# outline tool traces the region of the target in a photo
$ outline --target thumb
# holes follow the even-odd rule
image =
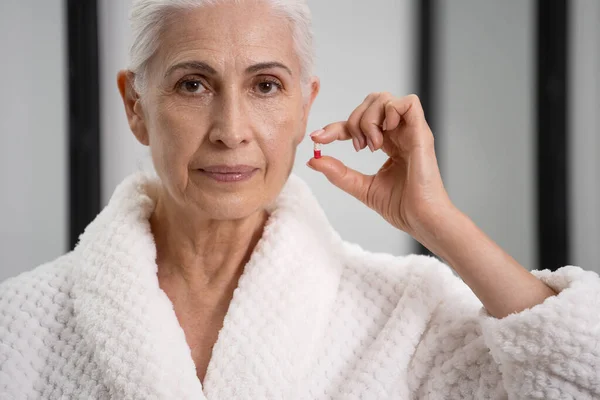
[[[329,156],[324,156],[318,159],[313,158],[306,164],[311,168],[324,174],[329,181],[336,186],[366,204],[368,189],[374,177],[365,175],[345,165],[337,159]]]

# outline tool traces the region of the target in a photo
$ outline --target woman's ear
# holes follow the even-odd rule
[[[310,89],[309,98],[305,101],[304,108],[303,122],[306,124],[307,123],[311,108],[320,90],[320,80],[317,76],[313,76],[310,81]]]
[[[310,86],[310,92],[307,98],[303,100],[302,117],[302,124],[303,130],[299,132],[297,139],[296,145],[300,144],[304,140],[305,136],[305,131],[307,126],[309,114],[313,104],[319,92],[320,88],[320,81],[318,77],[312,77],[309,84]]]
[[[139,142],[144,145],[148,146],[149,142],[148,133],[144,119],[142,103],[141,104],[140,98],[134,87],[134,73],[128,70],[120,70],[117,76],[117,80],[118,88],[122,98],[124,105],[129,125],[131,130]]]

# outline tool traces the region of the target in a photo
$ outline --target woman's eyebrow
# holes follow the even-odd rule
[[[291,76],[293,76],[291,69],[289,68],[285,65],[279,62],[274,61],[272,62],[266,62],[255,64],[251,66],[246,69],[246,73],[249,74],[260,72],[260,71],[268,69],[277,68],[284,69]]]
[[[178,63],[168,68],[164,76],[165,78],[167,77],[177,70],[182,69],[193,70],[200,71],[208,75],[216,75],[218,74],[216,70],[205,62],[199,61],[187,61]],[[254,64],[246,69],[246,73],[249,74],[256,73],[267,69],[278,68],[285,70],[290,76],[293,76],[291,69],[285,65],[279,62],[274,61],[272,62],[266,62]]]
[[[164,76],[165,78],[171,74],[175,71],[181,69],[195,70],[200,71],[208,75],[217,75],[217,71],[212,67],[206,63],[201,61],[185,61],[187,62],[182,62],[169,67]]]

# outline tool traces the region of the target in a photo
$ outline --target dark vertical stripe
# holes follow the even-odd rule
[[[424,110],[425,116],[432,130],[435,134],[435,138],[436,154],[439,149],[439,135],[436,130],[435,117],[436,112],[434,98],[435,94],[435,71],[436,53],[437,49],[435,41],[436,35],[436,23],[435,18],[436,4],[436,0],[420,0],[418,3],[418,14],[417,18],[419,22],[417,30],[417,73],[418,87],[417,92]],[[420,243],[416,242],[416,251],[420,254],[433,255],[430,251]],[[439,153],[437,156],[439,162]]]
[[[537,201],[538,247],[540,268],[553,270],[569,263],[568,231],[568,140],[567,100],[568,4],[566,0],[537,0],[537,170],[538,182]]]
[[[68,60],[69,108],[69,245],[73,248],[87,224],[96,216],[100,209],[100,133],[98,37],[97,0],[67,0]]]
[[[432,100],[434,93],[434,61],[435,57],[434,50],[434,12],[435,0],[423,0],[418,3],[418,19],[420,22],[418,29],[418,45],[417,49],[418,55],[417,75],[418,83],[418,93],[427,119],[433,131],[434,113],[434,105]]]

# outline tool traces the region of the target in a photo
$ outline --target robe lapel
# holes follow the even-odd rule
[[[320,336],[325,329],[336,294],[341,272],[339,258],[335,256],[337,236],[330,228],[316,201],[304,183],[292,175],[272,212],[262,237],[239,282],[215,345],[205,381],[204,392],[209,399],[293,399],[306,390],[306,382],[302,379],[308,374],[309,361],[314,360],[314,352]]]
[[[170,300],[160,288],[157,277],[156,250],[148,220],[154,208],[153,192],[156,183],[139,174],[129,178],[118,187],[110,203],[87,229],[75,251],[81,264],[75,271],[73,291],[76,325],[100,370],[104,385],[109,389],[112,399],[196,399],[295,398],[306,384],[304,379],[320,335],[324,332],[335,297],[341,272],[341,265],[337,256],[339,240],[310,191],[299,178],[291,176],[282,193],[273,206],[265,231],[241,277],[214,347],[203,388],[196,375],[194,362]]]
[[[99,368],[103,383],[109,390],[111,399],[204,399],[190,351],[169,299],[158,285],[155,247],[148,220],[154,208],[154,201],[145,193],[152,188],[141,175],[128,179],[118,187],[109,204],[83,234],[75,252],[79,254],[81,265],[77,267],[73,290],[76,325],[90,349]]]

